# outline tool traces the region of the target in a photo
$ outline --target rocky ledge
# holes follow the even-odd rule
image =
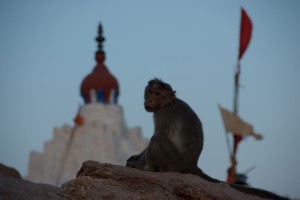
[[[0,172],[0,199],[12,199],[16,200],[20,199],[37,199],[41,200],[56,199],[61,200],[65,199],[80,200],[86,199],[93,200],[112,200],[154,200],[166,199],[175,200],[199,200],[216,200],[220,199],[225,200],[240,200],[269,199],[267,198],[260,198],[254,195],[249,195],[232,188],[227,183],[212,183],[193,175],[170,172],[160,173],[140,171],[140,170],[109,164],[102,164],[95,161],[87,161],[82,164],[82,168],[78,171],[77,178],[63,184],[62,187],[55,187],[50,185],[34,183],[18,178]]]

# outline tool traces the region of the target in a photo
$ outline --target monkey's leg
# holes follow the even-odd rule
[[[163,159],[162,158],[162,154],[161,149],[159,146],[158,142],[158,138],[153,135],[150,140],[147,150],[145,154],[145,158],[146,168],[144,168],[148,171],[159,171],[159,160]]]
[[[164,134],[155,133],[152,137],[149,144],[146,154],[146,162],[147,170],[152,171],[177,171],[176,166],[183,160],[182,156],[175,147],[168,139]]]

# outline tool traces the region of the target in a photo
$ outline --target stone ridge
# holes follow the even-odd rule
[[[108,164],[102,164],[95,161],[85,161],[77,174],[77,178],[66,183],[62,187],[64,194],[74,200],[85,199],[116,199],[120,200],[124,199],[137,200],[154,200],[152,199],[175,200],[197,199],[206,200],[218,199],[227,200],[255,200],[264,199],[258,197],[242,193],[234,189],[223,183],[218,184],[212,183],[191,174],[183,174],[171,172],[148,172],[126,167]]]

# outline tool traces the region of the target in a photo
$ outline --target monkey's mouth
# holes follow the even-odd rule
[[[152,107],[148,106],[144,105],[146,106],[144,106],[146,111],[149,112],[154,112],[154,109]]]

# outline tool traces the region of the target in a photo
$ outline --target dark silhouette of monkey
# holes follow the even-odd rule
[[[145,89],[144,98],[145,99],[144,106],[146,111],[154,113],[154,133],[150,140],[148,147],[141,154],[131,156],[127,161],[126,166],[136,168],[147,171],[160,172],[172,171],[173,172],[188,173],[197,175],[211,182],[219,183],[222,182],[205,174],[197,165],[199,157],[203,148],[203,131],[201,122],[196,113],[192,110],[188,104],[176,97],[175,92],[170,85],[158,79],[151,79]],[[266,197],[274,199],[282,199],[282,197],[264,190],[230,184],[230,186],[240,191],[262,197]]]

